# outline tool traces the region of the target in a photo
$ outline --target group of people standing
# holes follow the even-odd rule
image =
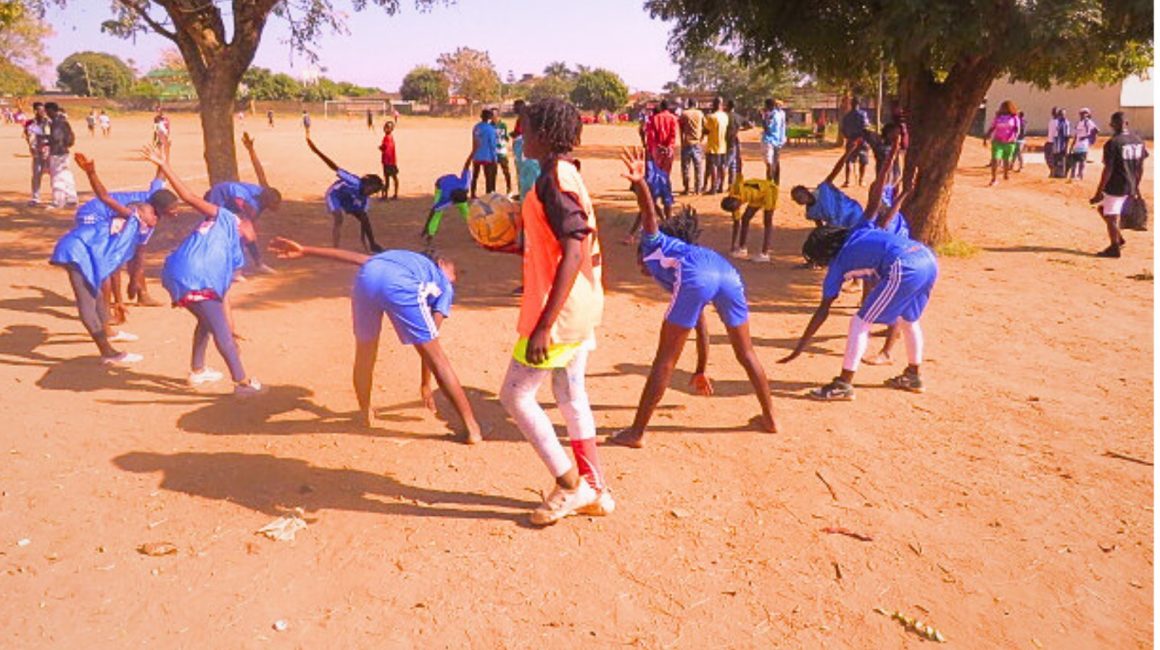
[[[24,134],[31,158],[31,191],[30,206],[40,205],[42,182],[45,175],[50,177],[52,199],[50,204],[58,209],[77,204],[76,182],[69,165],[69,153],[75,142],[75,134],[63,109],[55,102],[42,103],[37,101],[33,106],[33,116],[23,124]]]
[[[646,111],[640,127],[640,135],[647,157],[668,180],[677,155],[678,135],[682,186],[682,194],[720,194],[733,185],[737,177],[743,175],[739,134],[753,126],[738,114],[734,99],[712,98],[707,112],[702,110],[695,99],[688,98],[683,109],[666,99],[659,102],[651,114]],[[760,114],[762,133],[762,147],[767,179],[776,182],[780,179],[780,150],[786,142],[786,121],[783,102],[771,98],[766,100]]]

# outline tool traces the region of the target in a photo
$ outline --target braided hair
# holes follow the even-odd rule
[[[550,154],[567,154],[580,143],[582,124],[579,112],[571,103],[555,98],[549,98],[528,105],[524,114],[525,128],[537,132]]]
[[[851,233],[850,229],[824,225],[819,224],[807,237],[802,247],[802,254],[808,263],[821,265],[828,265],[841,249]]]
[[[658,227],[659,231],[667,235],[681,240],[690,244],[695,244],[699,238],[701,230],[695,208],[688,206],[683,206],[680,212],[668,218],[661,220]]]

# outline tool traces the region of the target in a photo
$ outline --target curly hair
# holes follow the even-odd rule
[[[555,98],[549,98],[528,105],[524,115],[526,128],[538,134],[551,154],[565,154],[580,144],[582,124],[579,112],[571,103]]]
[[[671,217],[662,220],[659,225],[660,232],[690,244],[695,244],[699,238],[701,230],[695,208],[688,206],[683,206],[682,210]]]
[[[815,229],[810,232],[802,246],[802,253],[807,262],[813,264],[828,265],[841,249],[850,234],[850,229],[823,225],[819,224]]]

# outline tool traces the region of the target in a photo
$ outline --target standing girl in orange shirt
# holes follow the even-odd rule
[[[539,160],[542,172],[522,206],[525,238],[523,265],[524,289],[517,328],[519,336],[500,394],[501,401],[555,478],[554,490],[531,515],[532,524],[549,525],[571,514],[609,514],[615,506],[600,469],[595,442],[595,422],[585,389],[585,367],[589,351],[595,347],[595,330],[602,316],[604,297],[601,276],[601,257],[594,212],[576,162],[567,155],[580,141],[581,121],[576,107],[559,99],[548,99],[529,106],[523,117],[524,154]],[[575,459],[574,464],[560,444],[549,416],[536,400],[537,389],[550,375],[557,404],[564,417]]]

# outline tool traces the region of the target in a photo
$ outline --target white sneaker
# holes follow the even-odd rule
[[[599,491],[597,499],[592,504],[582,507],[576,511],[578,514],[592,516],[607,516],[613,513],[616,507],[616,503],[610,488],[606,487]]]
[[[568,490],[557,485],[541,505],[532,512],[530,518],[532,524],[543,526],[553,524],[563,518],[575,514],[581,509],[593,505],[599,498],[596,492],[585,480],[581,479],[578,487],[573,490]]]
[[[216,382],[222,379],[224,375],[222,372],[207,367],[200,370],[191,372],[188,377],[188,381],[191,386],[197,386],[203,384]]]
[[[235,385],[234,392],[235,397],[244,398],[260,395],[266,391],[265,387],[256,378],[250,378],[249,383]]]
[[[768,263],[771,261],[771,257],[767,253],[762,253],[752,257],[751,261],[758,263]]]
[[[117,332],[108,338],[108,341],[113,343],[124,342],[134,342],[139,340],[139,336],[125,331],[118,330]]]
[[[102,357],[101,362],[107,366],[117,366],[133,364],[137,363],[143,360],[143,356],[139,354],[130,352],[124,352],[111,357]]]
[[[732,257],[738,259],[743,259],[748,257],[748,253],[747,248],[739,248],[732,251],[731,254]]]

